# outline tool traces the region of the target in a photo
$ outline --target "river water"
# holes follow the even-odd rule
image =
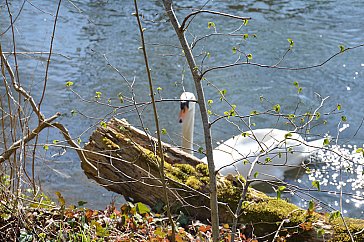
[[[85,143],[91,133],[100,122],[114,116],[128,119],[134,126],[140,126],[139,118],[135,111],[125,108],[120,108],[114,113],[108,102],[121,107],[126,104],[131,96],[128,82],[133,84],[134,92],[138,102],[148,101],[148,89],[138,33],[133,7],[133,1],[82,1],[62,1],[57,26],[46,94],[42,110],[48,117],[58,111],[63,114],[59,121],[66,125],[73,136]],[[245,41],[241,36],[215,35],[199,40],[194,49],[198,64],[203,62],[205,68],[233,63],[239,56],[231,50],[235,47],[244,53],[253,55],[253,62],[269,65],[275,64],[285,55],[279,66],[292,67],[305,67],[322,63],[340,50],[339,46],[352,47],[364,43],[364,4],[362,0],[278,1],[208,1],[206,8],[252,18],[245,27],[239,20],[205,14],[197,15],[190,25],[187,35],[190,41],[214,33],[230,33],[240,27],[240,33],[250,34]],[[339,137],[338,142],[343,152],[350,152],[350,145],[362,146],[364,142],[364,130],[360,128],[364,113],[364,100],[362,96],[364,76],[364,48],[358,48],[339,55],[320,67],[296,71],[283,70],[245,65],[207,73],[204,85],[207,99],[214,99],[213,110],[221,114],[230,108],[225,102],[220,102],[217,89],[226,89],[226,97],[230,103],[235,104],[239,113],[245,116],[253,110],[266,111],[279,102],[282,111],[287,113],[312,111],[321,103],[318,94],[323,98],[329,97],[320,111],[327,124],[314,127],[311,132],[322,136],[327,133],[334,137]],[[176,37],[159,1],[138,1],[143,15],[149,58],[155,86],[163,89],[156,95],[166,99],[177,98],[183,90],[195,92],[193,84]],[[90,207],[103,208],[114,198],[122,202],[122,197],[110,192],[87,179],[82,170],[75,152],[58,147],[51,147],[48,151],[38,150],[37,174],[44,190],[51,194],[59,190],[70,204],[85,199]],[[311,174],[311,179],[305,174],[289,173],[285,179],[308,190],[313,179],[322,181],[321,190],[340,191],[340,184],[344,184],[344,192],[357,195],[340,197],[326,192],[317,193],[309,192],[287,197],[300,206],[305,206],[311,195],[324,202],[324,206],[339,209],[342,200],[345,215],[363,218],[363,183],[357,182],[364,178],[358,174],[363,170],[361,164],[352,166],[353,174],[338,174],[333,162],[317,166],[323,168],[329,173]],[[15,16],[22,10],[15,24],[17,52],[48,51],[57,1],[38,1],[26,2],[22,8],[23,1],[17,0],[9,4]],[[19,67],[21,82],[38,100],[41,93],[47,55],[29,54],[19,56]],[[165,102],[158,105],[161,126],[167,129],[169,135],[164,138],[166,142],[179,144],[180,127],[177,121],[178,103]],[[225,140],[240,131],[227,121],[220,121],[213,125],[214,141]],[[289,128],[284,121],[271,116],[265,115],[252,120],[258,128],[268,127]],[[201,1],[176,1],[177,14],[179,18],[191,12],[192,8],[202,7]],[[139,111],[144,123],[153,133],[154,127],[151,108],[147,106]],[[0,31],[4,31],[8,25],[7,11],[3,0],[0,4]],[[62,140],[61,136],[53,130],[49,130],[42,136],[41,143],[51,143],[55,139]],[[203,146],[202,127],[198,114],[194,141],[199,145]],[[4,51],[11,51],[11,33],[9,31],[0,37]],[[339,133],[341,116],[347,116],[349,128]],[[294,41],[293,50],[284,55],[289,46],[288,37]],[[322,114],[333,111],[339,103],[343,109],[327,116]],[[297,94],[297,88],[292,84],[297,81],[303,92]],[[73,82],[72,91],[64,86],[67,81]],[[95,102],[96,92],[101,92],[99,103]],[[120,104],[119,93],[124,97],[124,104]],[[214,22],[215,27],[208,28],[208,22]],[[232,119],[238,126],[243,124],[238,120]],[[111,66],[117,68],[123,76],[118,73]],[[209,57],[204,57],[208,51]]]

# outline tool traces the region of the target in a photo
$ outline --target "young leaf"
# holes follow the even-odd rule
[[[309,203],[308,211],[313,212],[314,210],[315,204],[313,200],[310,200]]]
[[[345,50],[345,49],[344,45],[339,45],[340,51],[340,52],[344,52]]]
[[[226,96],[227,91],[228,90],[224,89],[220,91],[220,100],[221,102],[224,97],[225,94]]]
[[[323,142],[323,145],[326,146],[330,144],[330,139],[329,138],[325,138]]]
[[[49,146],[47,145],[43,145],[43,149],[47,151],[49,148]]]
[[[312,180],[312,185],[315,189],[316,187],[319,192],[320,190],[320,182],[316,180],[315,180],[313,182]]]
[[[122,93],[120,92],[118,95],[118,96],[120,103],[123,103],[124,101]]]
[[[106,122],[102,121],[101,120],[100,125],[104,128],[108,127],[107,126]]]
[[[233,54],[236,54],[237,50],[238,49],[234,46],[233,48],[232,46],[232,50]]]
[[[286,186],[280,186],[279,185],[278,190],[282,191],[285,190]]]
[[[282,191],[287,187],[283,186],[279,186],[276,191],[277,195],[277,200],[280,200],[281,199],[281,195]]]
[[[288,38],[287,41],[289,42],[290,46],[291,49],[294,45],[294,41],[290,38]]]
[[[347,117],[345,116],[341,116],[341,120],[344,122],[348,121],[347,120]]]
[[[150,208],[146,205],[140,202],[136,203],[136,209],[139,214],[143,214],[148,213],[150,212]]]
[[[243,137],[247,137],[250,136],[250,133],[246,132],[244,132],[241,134]]]
[[[95,97],[96,99],[100,99],[102,94],[102,93],[98,91],[96,92],[95,93]]]
[[[66,87],[70,87],[74,85],[74,82],[70,81],[67,81],[65,85]]]
[[[248,19],[244,19],[243,22],[243,23],[245,27],[248,23]]]
[[[334,211],[330,213],[329,221],[330,219],[330,221],[340,217],[341,215],[340,211]]]
[[[57,195],[58,199],[59,202],[62,207],[65,205],[65,199],[64,198],[59,191],[56,191],[55,194]]]
[[[247,59],[251,60],[253,57],[253,55],[252,54],[248,54],[246,55]]]
[[[198,149],[198,153],[202,154],[203,152],[203,147],[199,147]]]
[[[341,109],[341,104],[337,104],[337,110],[340,111]]]
[[[214,22],[208,22],[208,29],[212,28],[210,27],[215,28],[216,27]]]
[[[58,140],[53,140],[52,143],[54,144],[56,144],[60,141]]]
[[[364,149],[362,148],[358,148],[356,151],[356,153],[362,153],[363,157],[364,157]]]
[[[243,37],[244,40],[248,38],[250,36],[248,34],[244,34]]]
[[[162,128],[161,131],[162,134],[165,135],[167,134],[167,130],[164,128]]]
[[[280,112],[281,108],[279,104],[277,104],[273,106],[274,111],[278,113]]]
[[[74,116],[78,113],[77,112],[76,110],[71,110],[71,115]]]
[[[316,112],[316,120],[318,120],[319,119],[321,115],[320,112]]]
[[[80,200],[79,202],[78,200],[78,206],[82,206],[88,203],[85,201]]]
[[[163,88],[161,87],[157,87],[157,91],[159,92],[163,90]]]
[[[290,138],[288,137],[292,137],[292,133],[289,132],[285,134],[285,139]]]

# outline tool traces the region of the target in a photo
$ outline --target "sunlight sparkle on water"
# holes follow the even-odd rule
[[[332,193],[338,192],[342,189],[345,193],[350,194],[344,199],[345,203],[352,203],[355,207],[359,208],[364,205],[363,195],[364,197],[364,158],[362,152],[357,152],[358,146],[349,144],[347,145],[332,145],[329,150],[320,150],[316,156],[322,161],[322,165],[315,168],[309,176],[309,180],[314,181],[319,181],[322,188],[326,186],[328,190],[332,190]],[[350,126],[345,124],[338,129],[340,133]],[[333,206],[339,206],[339,202],[335,201]]]

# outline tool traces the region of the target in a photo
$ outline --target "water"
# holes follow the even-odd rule
[[[126,101],[131,97],[128,84],[108,63],[117,68],[131,84],[135,78],[134,89],[138,103],[148,101],[148,90],[139,39],[132,1],[63,1],[61,7],[54,43],[54,51],[49,71],[49,80],[42,110],[48,117],[58,111],[63,114],[58,121],[66,125],[74,137],[79,137],[84,143],[100,121],[113,117],[113,108],[107,105],[107,100],[111,98],[111,104],[122,106],[117,98],[120,92]],[[252,18],[247,26],[242,27],[242,32],[251,35],[247,40],[237,37],[214,36],[199,41],[194,50],[195,55],[205,51],[211,55],[203,61],[205,68],[232,63],[237,59],[237,54],[233,54],[232,47],[238,47],[245,53],[252,53],[254,62],[271,65],[279,61],[289,46],[288,37],[294,41],[294,47],[279,65],[289,67],[304,67],[321,63],[339,50],[339,44],[347,47],[362,44],[364,40],[362,20],[364,13],[364,4],[361,0],[351,1],[249,1],[210,1],[206,8]],[[226,89],[229,102],[237,105],[239,114],[248,114],[253,110],[266,111],[279,102],[283,112],[294,112],[299,101],[298,111],[313,111],[320,101],[316,93],[329,98],[321,111],[322,115],[333,110],[341,103],[342,112],[323,117],[329,122],[313,129],[313,133],[322,135],[326,133],[336,137],[341,116],[346,115],[351,126],[339,134],[339,144],[347,143],[360,146],[364,143],[364,133],[360,125],[364,115],[364,101],[362,97],[364,69],[364,48],[359,48],[340,55],[321,67],[307,70],[293,71],[262,68],[246,65],[207,73],[205,84],[206,99],[214,99],[213,110],[220,114],[229,109],[227,104],[219,101],[218,89]],[[164,98],[178,98],[182,90],[195,91],[176,38],[164,13],[160,1],[140,1],[140,7],[145,21],[147,45],[155,86],[164,88],[159,95]],[[86,178],[82,171],[76,154],[70,150],[61,156],[56,155],[64,149],[52,146],[49,151],[38,150],[37,172],[43,188],[51,194],[60,190],[70,204],[85,199],[91,207],[102,208],[115,196],[122,201],[121,197],[111,193]],[[32,2],[33,6],[26,2],[16,24],[17,51],[48,51],[57,2],[40,1]],[[43,86],[46,55],[19,55],[20,76],[22,83],[38,100]],[[189,27],[188,37],[190,41],[215,31],[207,28],[207,22],[213,21],[218,32],[231,32],[240,26],[242,22],[201,13]],[[168,103],[158,104],[161,126],[167,128],[169,136],[164,138],[167,142],[179,144],[179,126],[177,122],[178,104]],[[219,121],[213,127],[214,141],[224,140],[239,132],[237,128],[225,121]],[[253,120],[257,128],[270,127],[288,128],[283,121],[269,116],[261,116]],[[349,216],[364,217],[360,202],[353,202],[353,197],[345,196],[343,206]],[[191,8],[201,6],[201,1],[178,1],[175,6],[179,17],[189,13]],[[297,185],[310,189],[312,178],[302,173],[297,179],[296,174],[290,173],[287,178]],[[117,110],[117,117],[126,118],[136,126],[140,126],[136,113],[125,107]],[[339,197],[321,193],[309,193],[335,208],[339,208]],[[153,119],[150,107],[146,107],[140,115],[153,133]],[[62,139],[58,132],[49,129],[40,143],[52,143],[53,139]],[[0,24],[1,32],[8,26],[6,9],[2,1],[0,11],[1,19]],[[9,31],[0,38],[5,51],[11,51],[11,36]],[[202,127],[199,121],[196,125],[195,142],[203,146]],[[14,13],[18,12],[23,1],[12,1],[11,8]],[[64,86],[67,81],[74,82],[73,90],[81,96],[84,101]],[[357,193],[362,200],[363,187],[352,191],[350,186],[346,185],[346,192]],[[95,92],[101,92],[101,105],[94,102]],[[291,200],[304,207],[306,203],[294,195]],[[293,84],[296,80],[303,89],[299,95]],[[336,185],[329,185],[322,190],[336,190]],[[78,115],[71,115],[72,110],[76,110]],[[261,103],[260,96],[268,100]],[[201,64],[201,55],[196,61]],[[233,120],[241,127],[239,120]],[[336,172],[330,171],[330,177]]]

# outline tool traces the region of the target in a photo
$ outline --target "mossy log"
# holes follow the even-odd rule
[[[159,169],[160,158],[156,154],[156,139],[148,135],[143,131],[132,126],[125,120],[112,119],[103,127],[99,127],[94,131],[85,147],[85,155],[89,163],[83,162],[82,167],[87,176],[110,190],[123,195],[127,199],[137,202],[141,202],[155,208],[163,206],[164,196]],[[335,234],[344,231],[341,226],[331,225],[323,215],[306,211],[281,199],[273,198],[253,189],[249,189],[239,220],[240,223],[253,224],[255,235],[265,235],[277,230],[279,224],[284,222],[281,233],[290,235],[291,239],[296,237],[297,241],[326,241],[330,239],[335,240]],[[165,173],[167,177],[169,200],[175,213],[181,210],[186,214],[197,219],[206,220],[210,218],[208,190],[208,168],[199,159],[184,152],[168,144],[163,143],[165,163]],[[241,178],[231,176],[223,177],[218,175],[219,216],[221,223],[231,223],[234,217],[234,213],[242,192]],[[355,226],[352,232],[358,232],[364,228],[364,222],[362,226]],[[318,237],[316,231],[324,231],[324,235]],[[357,238],[364,238],[363,233],[359,233]],[[288,231],[286,227],[295,227]]]

